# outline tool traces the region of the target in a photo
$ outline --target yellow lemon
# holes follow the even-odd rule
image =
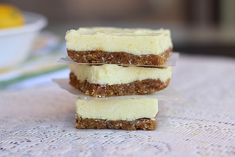
[[[0,2],[0,29],[7,28],[16,27],[24,25],[25,22],[24,19],[23,15],[20,10],[15,7],[11,5],[5,4],[1,4]]]

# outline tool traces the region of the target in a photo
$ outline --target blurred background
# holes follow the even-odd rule
[[[208,53],[224,55],[235,55],[235,0],[143,0],[73,0],[58,0],[54,1],[42,0],[38,1],[26,0],[9,0],[8,2],[15,5],[24,10],[40,13],[48,17],[49,23],[48,29],[55,32],[63,38],[65,31],[69,28],[76,28],[80,26],[89,26],[98,25],[128,27],[143,27],[158,28],[163,27],[171,29],[175,45],[175,50],[178,51],[190,53]]]
[[[235,0],[55,0],[50,1],[46,0],[35,1],[29,0],[1,0],[0,2],[7,3],[17,7],[22,11],[26,11],[38,13],[45,16],[48,21],[48,25],[36,39],[36,47],[34,42],[34,50],[31,49],[31,54],[40,54],[39,56],[46,56],[52,54],[52,51],[59,56],[65,55],[64,38],[66,30],[83,26],[101,26],[132,27],[159,28],[167,28],[171,29],[174,46],[174,50],[183,54],[194,55],[215,55],[221,57],[235,57]],[[7,87],[12,84],[8,77],[5,77],[5,82],[0,82],[3,88]],[[59,67],[55,66],[48,71],[56,71],[66,68],[62,65]],[[61,73],[57,75],[60,76],[65,73]]]

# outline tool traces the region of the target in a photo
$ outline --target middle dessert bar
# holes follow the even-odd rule
[[[87,95],[99,97],[112,96],[137,95],[150,94],[163,89],[167,87],[171,79],[172,71],[172,67],[153,68],[147,67],[149,68],[143,67],[126,67],[110,64],[106,64],[97,66],[93,66],[77,64],[72,64],[69,66],[71,71],[70,74],[70,85],[71,85]]]

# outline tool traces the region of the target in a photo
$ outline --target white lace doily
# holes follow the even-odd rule
[[[235,61],[231,59],[219,58],[193,57],[188,57],[182,56],[177,64],[173,80],[171,84],[172,92],[177,96],[177,100],[173,101],[160,102],[159,106],[158,123],[158,127],[156,131],[131,131],[109,130],[78,130],[74,128],[74,118],[75,110],[74,105],[75,97],[55,85],[40,88],[14,92],[0,93],[0,156],[60,156],[80,156],[84,157],[97,156],[136,156],[205,156],[235,156],[235,71]]]

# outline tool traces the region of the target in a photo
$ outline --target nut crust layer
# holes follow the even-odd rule
[[[157,125],[156,120],[154,119],[145,118],[141,118],[136,120],[131,121],[119,120],[109,120],[95,119],[83,118],[76,116],[76,128],[79,129],[113,129],[132,130],[155,130]]]
[[[154,66],[161,65],[165,64],[165,63],[170,56],[172,52],[172,48],[169,48],[169,49],[159,55],[155,55],[151,54],[147,55],[135,55],[125,52],[107,52],[99,50],[93,51],[81,51],[67,50],[68,56],[74,61],[78,63],[88,63],[107,64],[127,64],[143,66],[146,65]]]

